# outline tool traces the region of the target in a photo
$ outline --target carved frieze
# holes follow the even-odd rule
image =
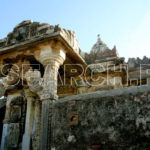
[[[53,26],[49,24],[46,23],[34,22],[30,20],[27,20],[22,22],[15,27],[13,31],[8,34],[7,37],[1,40],[0,41],[0,48],[2,48],[13,45],[17,44],[21,44],[19,43],[27,41],[32,41],[34,39],[42,38],[47,37],[51,35],[59,35],[63,36],[63,37],[72,47],[77,53],[80,53],[80,50],[78,41],[74,32],[60,28],[60,26],[58,25]]]

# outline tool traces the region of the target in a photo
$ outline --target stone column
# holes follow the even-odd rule
[[[44,66],[45,70],[43,80],[43,88],[40,98],[42,102],[41,127],[41,133],[40,150],[51,150],[52,144],[51,146],[52,134],[51,128],[52,116],[52,106],[54,101],[57,100],[57,80],[58,70],[61,64],[63,64],[63,63],[65,59],[65,53],[61,48],[61,47],[57,45],[57,47],[53,45],[54,46],[46,45],[48,46],[43,46],[41,47],[41,51],[37,53],[36,57]]]
[[[32,149],[35,150],[39,150],[40,148],[40,129],[41,115],[41,102],[37,99],[36,98],[35,104],[34,119],[33,127],[32,134]]]
[[[52,109],[53,101],[57,100],[57,80],[58,66],[59,65],[54,62],[51,62],[51,65],[50,63],[46,66],[45,71],[44,80],[44,84],[43,95],[41,95],[42,105],[42,109],[41,132],[41,140],[42,138],[41,145],[41,150],[49,150],[51,146],[51,139],[52,141],[51,132],[51,125],[52,119],[51,121],[52,115]]]
[[[25,96],[27,100],[27,108],[26,117],[25,128],[25,132],[23,136],[22,149],[23,150],[30,150],[31,142],[32,129],[33,125],[34,111],[34,101],[35,101],[34,97],[35,95],[27,89],[26,91],[25,89]]]

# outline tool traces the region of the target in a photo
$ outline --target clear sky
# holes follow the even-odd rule
[[[0,0],[0,38],[4,37],[19,23],[24,20],[30,20],[49,23],[50,25],[60,24],[61,27],[75,31],[82,51],[89,52],[92,46],[97,40],[97,34],[100,34],[103,41],[111,48],[115,45],[117,46],[117,49],[121,57],[126,57],[124,58],[133,57],[143,57],[143,55],[150,57],[150,0],[52,0]]]

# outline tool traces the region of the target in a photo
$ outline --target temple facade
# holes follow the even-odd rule
[[[59,133],[55,128],[58,121],[57,111],[63,109],[63,107],[59,108],[58,104],[61,104],[61,100],[65,102],[65,97],[83,94],[83,99],[85,99],[84,94],[100,91],[108,91],[116,89],[122,89],[131,86],[138,86],[142,84],[146,84],[149,77],[149,75],[146,71],[148,66],[142,68],[143,76],[139,75],[141,70],[138,71],[140,62],[145,62],[149,63],[149,59],[140,60],[131,59],[126,63],[122,57],[119,56],[115,45],[113,49],[110,49],[101,39],[99,35],[96,44],[94,44],[89,54],[85,53],[84,57],[81,57],[81,50],[79,46],[78,41],[74,32],[61,28],[59,25],[53,26],[46,23],[42,23],[30,21],[23,21],[14,28],[4,39],[0,40],[0,114],[0,132],[1,150],[62,150],[58,148],[56,135],[64,131],[62,129]],[[68,108],[73,111],[69,115],[69,127],[68,132],[78,125],[80,121],[80,111],[77,113],[75,107],[70,107],[77,103],[71,97]],[[63,134],[63,137],[69,142],[76,142],[76,138],[72,135]],[[87,145],[87,149],[95,149],[91,146]],[[88,123],[83,121],[80,125],[84,124]],[[61,148],[64,150],[69,148]],[[62,113],[60,116],[64,117]]]
[[[66,81],[69,76],[69,71],[64,73],[64,70],[61,66],[64,64],[69,64],[70,69],[76,62],[81,63],[83,68],[87,65],[80,55],[80,50],[78,42],[74,32],[73,32],[60,28],[59,25],[55,26],[52,26],[48,24],[29,21],[24,21],[16,26],[12,32],[8,34],[8,36],[0,41],[0,58],[1,80],[0,84],[1,88],[0,97],[3,96],[6,102],[6,107],[5,114],[3,122],[3,132],[1,138],[1,149],[16,149],[29,150],[30,148],[35,149],[39,149],[44,150],[51,148],[51,140],[52,136],[51,129],[51,121],[53,118],[52,114],[53,108],[53,103],[58,100],[57,90],[57,86],[58,72],[61,77],[65,75]],[[63,90],[62,91],[65,96],[65,89]],[[74,69],[79,68],[76,65]],[[77,70],[80,71],[76,74],[79,74],[81,70]]]

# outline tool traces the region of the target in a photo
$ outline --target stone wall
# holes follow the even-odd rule
[[[54,116],[52,124],[53,138],[52,144],[55,149],[60,150],[102,150],[100,149],[109,150],[135,150],[139,149],[141,150],[145,150],[149,149],[150,143],[150,87],[148,86],[141,87],[132,87],[121,89],[106,91],[101,91],[93,93],[85,94],[69,97],[67,97],[56,102],[54,106]]]

